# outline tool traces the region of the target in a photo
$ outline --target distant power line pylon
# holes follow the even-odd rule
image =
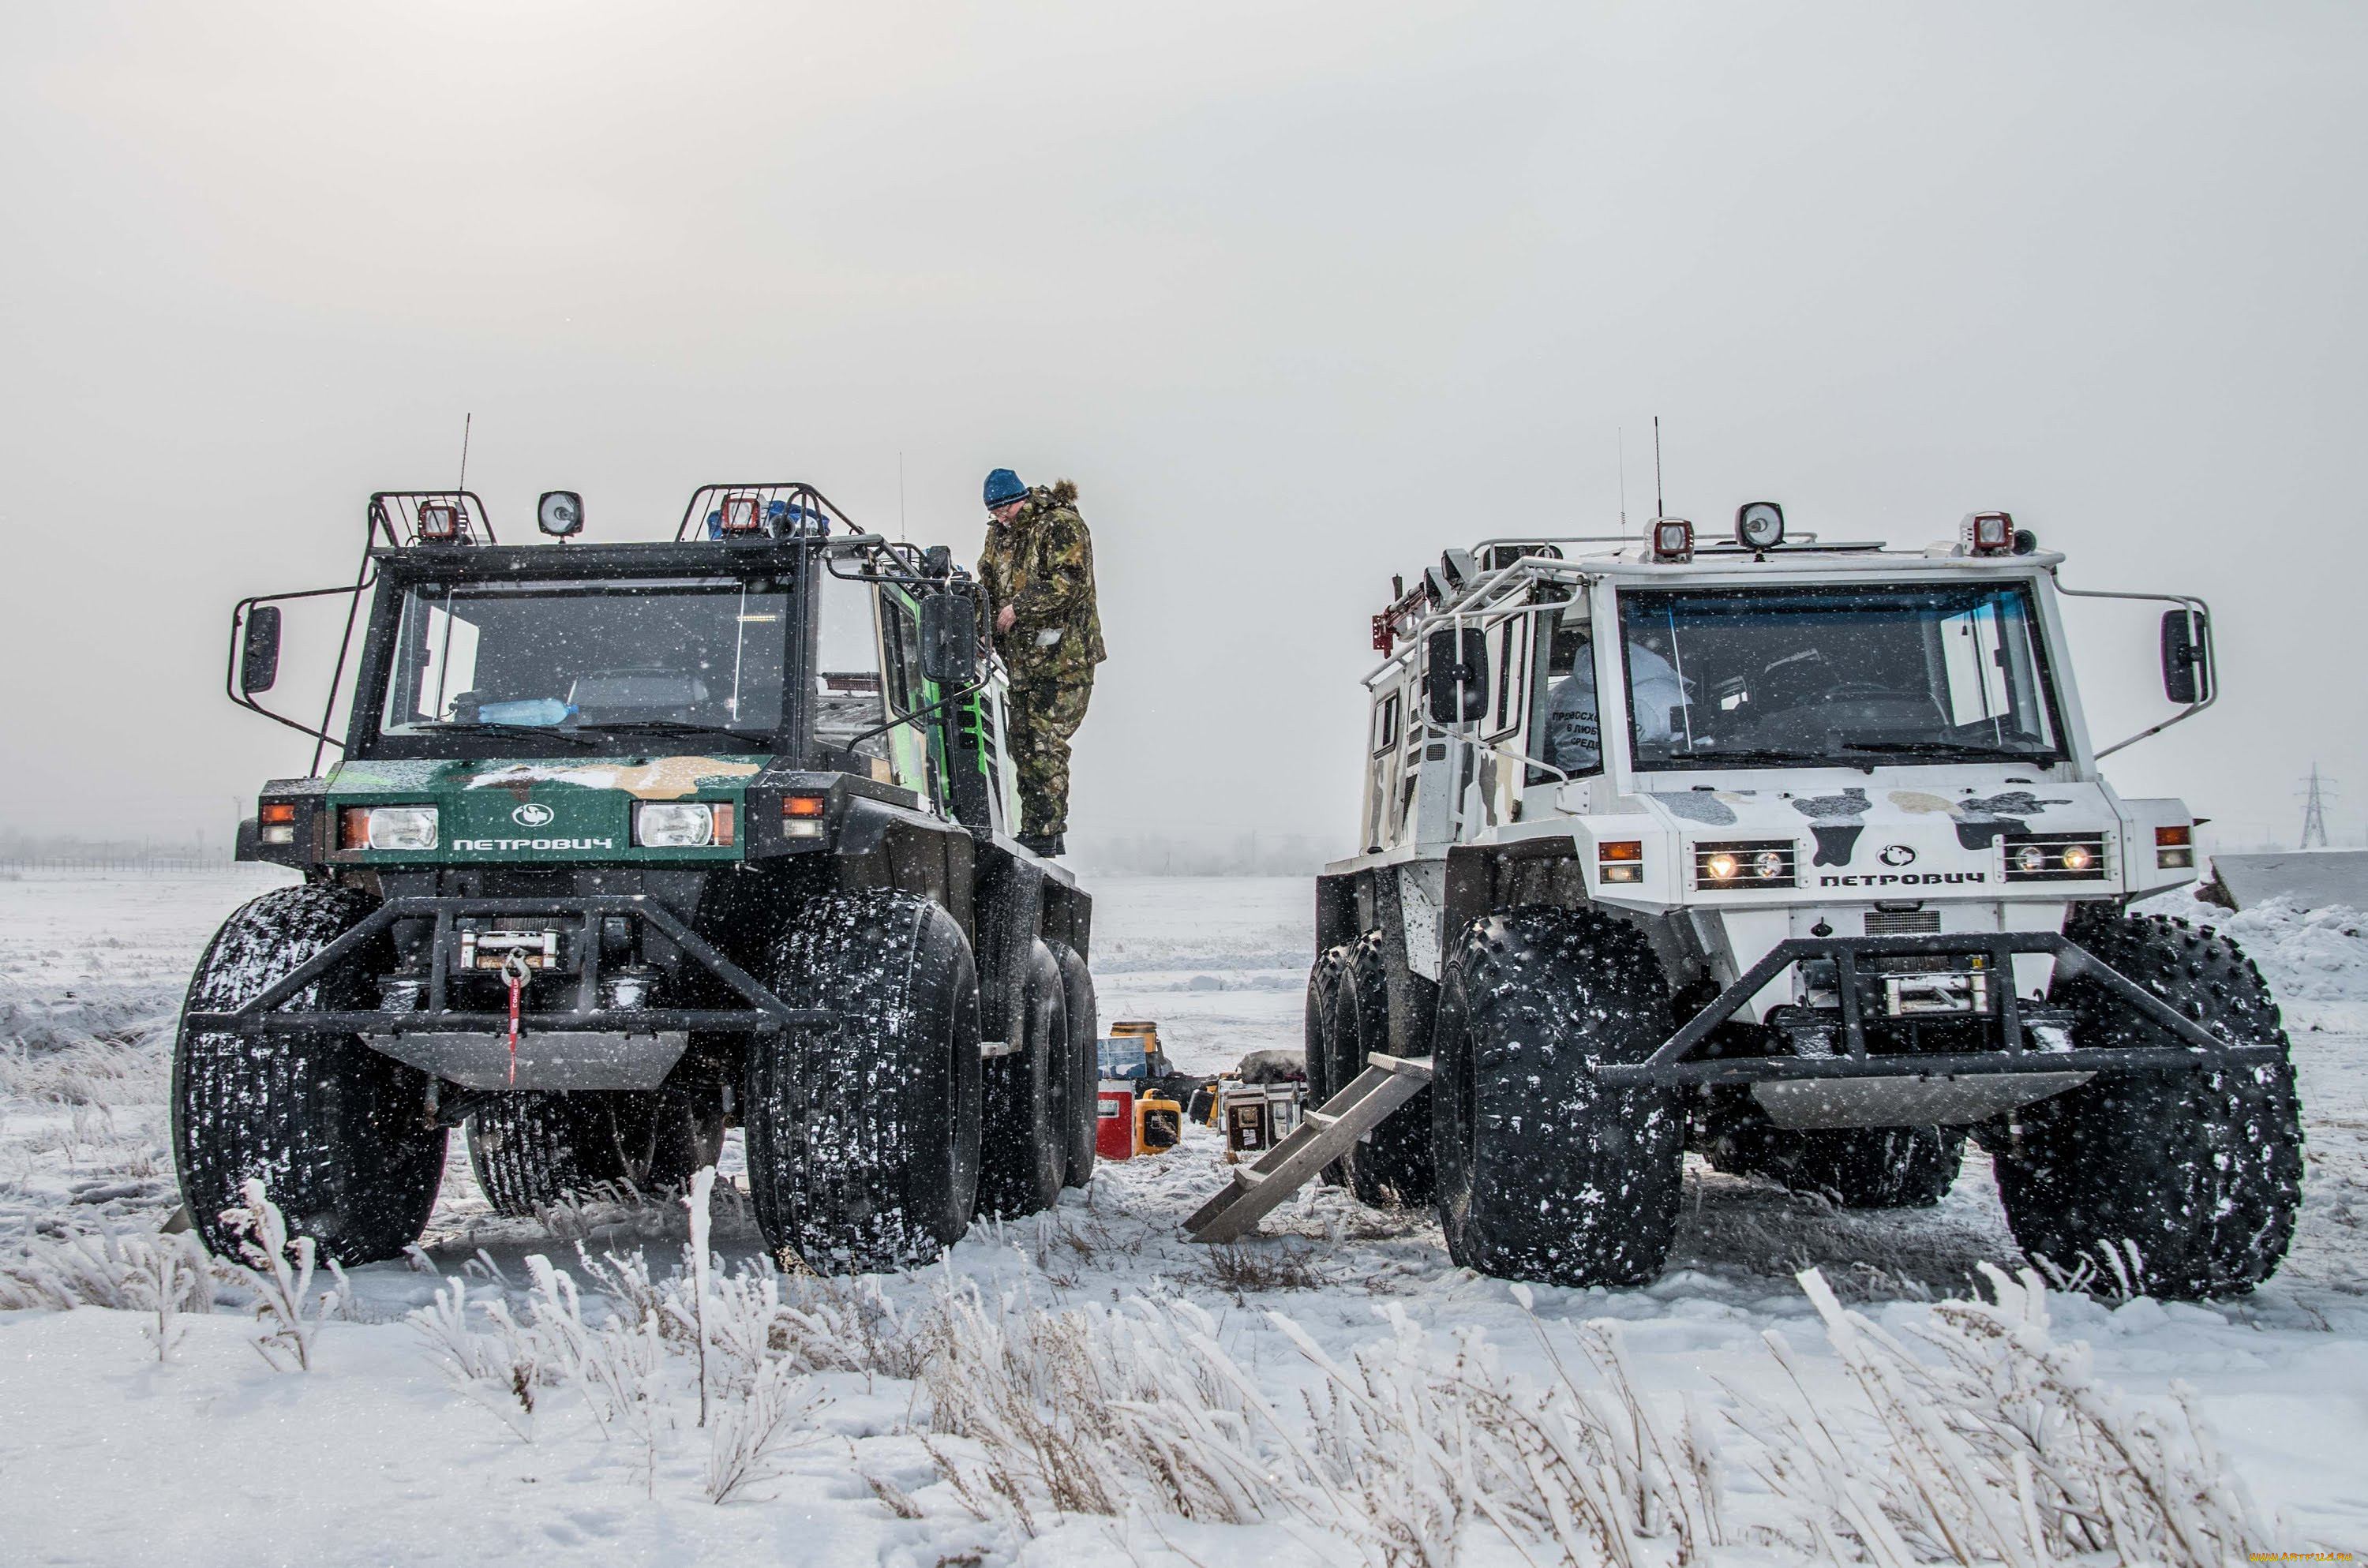
[[[2305,784],[2307,791],[2300,844],[2301,847],[2328,847],[2328,841],[2323,809],[2323,795],[2333,792],[2333,781],[2322,779],[2315,760]]]

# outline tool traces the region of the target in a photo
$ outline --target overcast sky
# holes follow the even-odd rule
[[[1167,6],[37,5],[0,6],[0,829],[222,839],[262,778],[303,770],[310,748],[220,696],[226,613],[240,594],[350,580],[370,491],[451,483],[471,413],[470,483],[515,532],[542,488],[582,490],[593,538],[657,537],[700,481],[802,477],[888,531],[909,533],[975,552],[985,471],[1076,479],[1095,537],[1110,658],[1078,744],[1074,823],[1081,835],[1300,833],[1353,850],[1369,614],[1444,546],[1491,535],[1615,528],[1622,426],[1629,517],[1652,510],[1651,416],[1663,417],[1668,510],[1723,531],[1740,500],[1779,498],[1795,528],[1920,543],[1998,506],[2071,555],[2068,584],[2203,592],[2214,603],[2228,694],[2214,711],[2108,764],[2125,794],[2180,793],[2238,835],[2293,835],[2311,761],[2345,781],[2334,820],[2356,842],[2368,817],[2362,431],[2368,426],[2368,8],[2358,6]],[[2080,634],[2091,724],[2119,734],[2161,716],[2149,618],[2097,613]],[[331,657],[290,632],[289,689]]]

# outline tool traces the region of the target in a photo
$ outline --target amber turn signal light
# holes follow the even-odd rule
[[[784,796],[782,801],[783,835],[790,838],[821,838],[825,833],[824,818],[827,797],[817,795],[792,794]]]

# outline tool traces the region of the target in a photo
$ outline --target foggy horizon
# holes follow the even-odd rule
[[[1493,535],[1615,532],[1653,511],[1652,418],[1661,416],[1668,510],[1719,538],[1744,500],[1778,499],[1794,529],[1918,546],[2001,508],[2067,557],[2066,586],[2201,594],[2213,604],[2224,694],[2214,709],[2104,765],[2124,796],[2182,795],[2230,846],[2293,840],[2311,766],[2338,782],[2328,822],[2339,843],[2368,835],[2355,586],[2368,568],[2350,451],[2364,421],[2368,16],[2340,6],[1737,9],[1684,6],[822,8],[412,6],[398,12],[123,4],[14,10],[0,17],[6,385],[8,706],[0,835],[223,843],[265,778],[302,772],[312,744],[223,699],[228,612],[244,595],[352,582],[370,492],[450,484],[470,421],[469,480],[508,538],[529,536],[538,491],[583,492],[590,540],[665,537],[702,482],[804,479],[869,528],[977,554],[985,472],[1076,480],[1095,544],[1109,658],[1077,742],[1072,822],[1078,845],[1301,839],[1353,853],[1372,614],[1445,549]],[[2066,607],[2089,729],[2100,746],[2164,718],[2150,610],[2073,601]],[[279,698],[317,690],[335,654],[291,620]]]

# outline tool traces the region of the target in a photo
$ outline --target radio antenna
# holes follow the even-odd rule
[[[470,439],[470,434],[472,422],[472,413],[464,413],[464,433],[460,467],[460,478],[455,491],[465,491],[465,478]]]
[[[1656,414],[1654,417],[1654,434],[1656,484],[1656,517],[1667,515],[1663,490],[1660,432],[1660,421]]]
[[[1620,521],[1622,540],[1626,540],[1628,527],[1625,511],[1624,466],[1624,427],[1616,427],[1616,440],[1618,449]]]

